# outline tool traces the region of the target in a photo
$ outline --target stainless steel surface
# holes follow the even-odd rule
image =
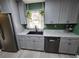
[[[14,29],[12,20],[10,12],[9,14],[7,13],[0,13],[0,39],[2,47],[1,50],[4,51],[14,52],[18,50],[18,49],[17,45],[16,40]]]
[[[45,48],[44,46],[45,52],[59,53],[58,52],[60,40],[60,37],[45,37]]]

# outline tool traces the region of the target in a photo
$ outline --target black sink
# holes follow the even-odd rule
[[[27,34],[32,34],[43,35],[43,32],[41,31],[37,32],[33,31],[31,31]]]

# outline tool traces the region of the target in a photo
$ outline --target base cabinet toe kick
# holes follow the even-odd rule
[[[44,36],[46,37],[42,36],[23,36],[22,38],[22,35],[20,39],[19,37],[20,44],[20,48],[24,49],[28,49],[35,50],[48,52],[53,53],[59,53],[70,54],[74,54],[75,55],[79,53],[77,53],[79,46],[79,38],[74,37],[76,38],[73,37],[48,37]]]

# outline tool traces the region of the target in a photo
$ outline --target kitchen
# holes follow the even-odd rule
[[[46,1],[42,0],[40,3],[38,0],[38,3],[33,2],[31,3],[32,2],[26,3],[29,2],[24,0],[22,1],[20,0],[20,2],[18,1],[16,2],[19,2],[18,5],[19,12],[18,12],[20,20],[16,20],[12,21],[14,22],[15,29],[17,33],[16,36],[17,36],[17,40],[18,48],[21,49],[29,50],[40,51],[48,53],[47,52],[53,53],[64,54],[76,55],[78,54],[79,42],[79,29],[78,31],[79,27],[78,23],[79,19],[78,21],[79,11],[78,13],[79,9],[79,1],[77,0],[44,0]],[[9,9],[14,15],[15,13],[15,12],[10,10],[15,10],[13,9]],[[39,14],[40,9],[42,9],[40,13],[42,12],[43,14],[44,15],[40,14],[42,15]],[[17,19],[17,17],[13,15],[14,17],[12,18]],[[40,20],[35,20],[38,18]],[[19,22],[19,25],[16,24]],[[33,16],[33,17],[29,17],[29,16]],[[20,28],[24,27],[23,29]],[[11,7],[13,6],[14,7],[12,4]],[[37,17],[34,17],[35,15]],[[17,28],[19,26],[21,27]],[[6,10],[5,8],[4,10]],[[7,11],[8,13],[8,10]],[[16,12],[17,14],[17,11]],[[20,24],[21,22],[21,25]],[[22,27],[21,26],[22,25]]]

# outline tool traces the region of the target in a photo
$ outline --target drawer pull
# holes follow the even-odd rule
[[[71,43],[68,43],[68,45],[71,45]]]

